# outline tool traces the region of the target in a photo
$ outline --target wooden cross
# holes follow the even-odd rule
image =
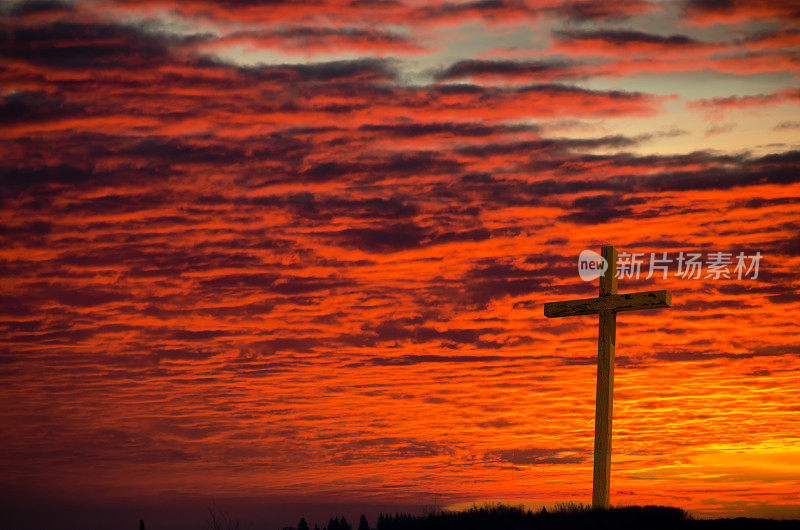
[[[617,250],[612,246],[603,246],[600,253],[609,266],[600,278],[599,297],[548,303],[544,304],[544,313],[547,318],[582,315],[599,314],[598,360],[597,369],[593,486],[592,504],[594,508],[607,509],[609,505],[610,483],[610,466],[612,427],[612,399],[613,393],[616,321],[616,312],[648,309],[669,308],[671,304],[671,294],[664,290],[622,294],[617,294]]]

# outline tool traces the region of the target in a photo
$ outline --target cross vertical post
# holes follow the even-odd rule
[[[597,372],[593,483],[593,495],[592,504],[594,508],[608,508],[610,495],[610,465],[612,430],[616,322],[616,312],[612,310],[601,310],[599,316],[598,355]],[[617,294],[617,250],[612,246],[602,246],[601,255],[609,265],[600,279],[599,294],[600,298]]]
[[[595,426],[593,482],[592,506],[596,509],[608,509],[610,502],[610,476],[614,373],[616,332],[616,318],[618,312],[627,311],[666,308],[671,307],[671,294],[665,290],[617,294],[617,268],[618,254],[614,246],[602,246],[601,255],[607,266],[600,278],[599,294],[597,298],[583,299],[544,303],[544,313],[547,318],[595,314],[599,314],[598,353]]]

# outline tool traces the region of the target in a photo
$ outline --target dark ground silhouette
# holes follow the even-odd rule
[[[800,529],[800,520],[781,520],[746,518],[716,519],[695,519],[680,508],[661,506],[640,506],[618,507],[607,510],[595,510],[575,504],[565,504],[554,510],[531,511],[523,508],[502,505],[478,507],[459,512],[441,512],[424,516],[402,514],[380,515],[375,530],[516,530],[557,529],[562,530],[579,529],[583,530],[618,529],[654,530],[691,529]],[[332,519],[321,530],[350,530],[350,525],[337,519]],[[359,529],[369,528],[363,515]]]

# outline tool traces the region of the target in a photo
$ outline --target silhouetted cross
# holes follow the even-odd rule
[[[547,318],[593,314],[599,314],[599,329],[596,400],[593,487],[592,504],[594,508],[606,509],[609,505],[610,481],[610,465],[612,426],[612,401],[613,391],[616,321],[616,312],[648,309],[669,308],[671,303],[671,294],[664,290],[622,294],[617,294],[617,250],[612,246],[602,246],[601,254],[608,264],[608,268],[600,278],[599,297],[595,298],[555,302],[544,304],[544,313]]]

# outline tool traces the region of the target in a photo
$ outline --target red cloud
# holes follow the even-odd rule
[[[785,24],[800,19],[800,6],[796,1],[776,2],[769,0],[688,0],[685,6],[685,16],[688,21],[698,25],[709,25],[719,23],[734,23],[749,20],[758,20],[771,19],[781,24]]]
[[[595,30],[587,31],[563,30],[554,32],[554,42],[549,51],[556,53],[563,53],[569,55],[610,55],[637,56],[642,55],[651,56],[655,54],[659,56],[667,55],[685,57],[687,53],[710,52],[725,49],[726,46],[720,43],[707,43],[679,34],[665,36],[631,30]]]
[[[546,323],[540,304],[560,298],[593,296],[594,288],[576,277],[575,256],[603,239],[633,252],[763,252],[765,264],[757,281],[657,280],[675,293],[675,309],[662,317],[627,315],[619,339],[620,392],[618,487],[642,505],[679,497],[698,509],[720,501],[742,507],[798,501],[795,484],[725,475],[741,463],[740,440],[790,445],[797,438],[795,380],[800,364],[796,336],[800,153],[774,144],[749,154],[711,152],[688,130],[685,149],[659,142],[682,132],[638,131],[651,115],[670,120],[668,97],[632,90],[624,75],[653,71],[796,72],[797,60],[767,37],[735,33],[731,49],[711,56],[703,43],[664,27],[663,38],[638,31],[635,16],[627,32],[561,32],[565,40],[598,40],[609,62],[556,61],[536,51],[518,61],[477,61],[467,45],[446,43],[447,52],[397,61],[363,55],[416,52],[440,24],[485,21],[502,32],[527,24],[532,16],[583,21],[627,16],[651,5],[489,1],[408,5],[400,2],[231,2],[29,3],[8,12],[0,47],[0,371],[3,408],[2,489],[49,514],[51,506],[74,500],[88,519],[96,514],[91,504],[125,506],[178,491],[186,499],[251,491],[293,502],[331,501],[331,490],[381,502],[414,497],[434,485],[455,498],[513,498],[520,493],[519,465],[532,477],[524,491],[544,499],[587,494],[591,483],[578,447],[590,450],[596,328],[586,322]],[[357,60],[243,66],[197,50],[236,43],[273,46],[278,50],[358,52]],[[798,102],[798,89],[781,87],[759,96],[732,95],[693,102],[693,110]],[[734,464],[710,469],[692,465],[697,455],[716,454],[727,446]],[[675,470],[675,460],[692,466],[692,476],[680,482],[651,471]],[[734,432],[716,418],[720,402],[741,427]],[[651,289],[654,280],[630,280],[620,290]],[[543,442],[532,449],[512,442],[533,436]],[[504,32],[486,47],[514,46]],[[520,410],[537,410],[537,422],[520,419]],[[648,488],[635,487],[642,469],[648,470]],[[550,136],[567,122],[571,138]],[[62,527],[23,519],[21,526]],[[118,519],[84,526],[120,527]],[[703,84],[705,73],[685,79]],[[676,418],[675,403],[688,404]]]
[[[300,26],[271,31],[238,31],[200,45],[199,50],[217,49],[237,45],[243,45],[247,48],[256,49],[276,49],[308,55],[331,53],[339,53],[343,51],[357,51],[374,55],[391,53],[410,54],[417,54],[430,51],[413,42],[410,38],[384,31],[372,29],[346,28],[324,28],[309,26]]]
[[[768,94],[762,94],[746,96],[736,96],[722,97],[692,101],[687,105],[691,108],[704,109],[720,109],[745,108],[757,106],[774,105],[791,102],[800,103],[800,89],[791,88],[787,88]]]

